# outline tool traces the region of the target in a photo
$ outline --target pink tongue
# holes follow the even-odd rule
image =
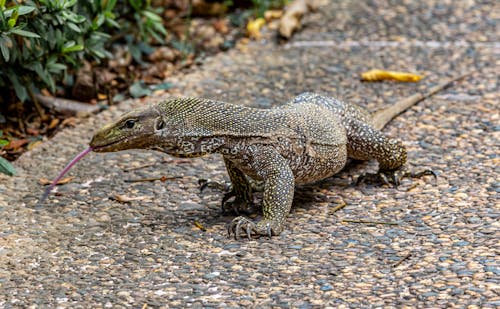
[[[45,191],[40,200],[39,203],[40,204],[48,197],[50,193],[56,185],[61,179],[71,168],[74,164],[75,164],[82,158],[91,151],[93,150],[91,146],[76,156],[61,172],[53,181]]]

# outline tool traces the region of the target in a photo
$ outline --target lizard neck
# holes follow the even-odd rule
[[[282,121],[277,121],[279,117],[279,113],[274,110],[259,109],[210,100],[193,98],[194,99],[181,99],[175,103],[170,102],[162,107],[164,114],[168,117],[174,117],[179,119],[179,125],[176,129],[176,136],[189,137],[205,137],[228,136],[247,136],[250,134],[259,134],[273,132]]]

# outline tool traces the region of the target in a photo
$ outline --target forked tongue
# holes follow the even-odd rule
[[[53,189],[62,178],[77,162],[91,151],[93,150],[91,146],[79,154],[67,164],[67,165],[61,172],[52,182],[47,189],[46,189],[39,202],[39,204],[43,203],[44,201],[49,195]]]

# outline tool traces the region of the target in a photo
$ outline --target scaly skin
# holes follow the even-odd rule
[[[406,149],[400,142],[387,137],[379,131],[392,118],[428,95],[419,95],[413,102],[377,113],[375,119],[366,111],[359,107],[313,93],[303,93],[281,107],[265,110],[246,107],[204,99],[192,98],[172,98],[150,107],[129,112],[114,123],[104,126],[94,136],[90,144],[95,152],[108,152],[129,149],[147,149],[158,150],[177,157],[196,157],[211,153],[222,153],[233,187],[229,196],[236,196],[236,211],[243,205],[252,203],[251,186],[247,177],[264,182],[263,205],[263,219],[256,223],[243,216],[236,217],[229,226],[229,232],[238,237],[242,232],[247,235],[279,235],[285,227],[285,222],[292,203],[295,185],[315,182],[331,176],[338,172],[346,165],[348,158],[363,160],[376,159],[382,175],[393,175],[407,162]],[[439,85],[442,89],[454,80]]]

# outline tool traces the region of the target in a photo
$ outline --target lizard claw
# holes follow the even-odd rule
[[[227,228],[229,238],[233,233],[236,240],[240,238],[241,230],[245,233],[249,240],[251,240],[253,235],[265,235],[271,238],[272,236],[272,230],[271,223],[266,220],[263,220],[257,223],[254,222],[248,218],[243,216],[238,217],[234,218]]]
[[[367,173],[359,176],[356,182],[356,186],[365,183],[363,182],[377,183],[381,183],[387,185],[392,185],[397,188],[401,183],[401,179],[406,178],[419,178],[423,176],[430,175],[434,176],[437,180],[437,176],[435,172],[429,169],[419,172],[412,172],[400,169],[400,170],[379,171],[376,173]]]
[[[230,224],[228,226],[228,236],[232,236],[230,235],[234,233],[234,236],[236,240],[238,240],[240,236],[240,232],[243,228],[249,240],[251,240],[252,232],[257,229],[256,228],[256,224],[248,218],[241,216],[234,218]]]
[[[419,172],[404,172],[406,173],[402,176],[404,177],[417,178],[421,178],[422,176],[431,175],[435,178],[433,179],[437,179],[437,174],[433,171],[429,169],[424,170]]]

